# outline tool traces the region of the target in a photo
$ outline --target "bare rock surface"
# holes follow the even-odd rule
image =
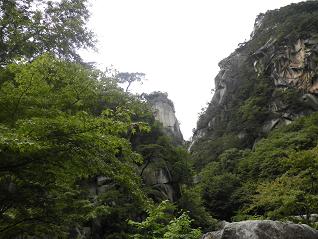
[[[275,221],[269,220],[258,220],[260,221],[253,220],[248,221],[244,221],[225,224],[224,228],[222,230],[206,233],[208,234],[203,235],[202,239],[318,239],[318,231],[304,224],[297,224],[286,222]]]
[[[156,119],[157,120],[162,123],[162,124],[164,128],[170,136],[171,136],[180,144],[184,143],[183,142],[183,136],[180,129],[179,125],[179,121],[177,119],[175,114],[175,110],[173,102],[168,98],[168,94],[166,93],[158,92],[154,92],[148,95],[145,95],[145,97],[150,104],[154,112],[154,115]]]

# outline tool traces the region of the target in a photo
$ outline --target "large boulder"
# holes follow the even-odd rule
[[[204,235],[203,235],[202,239],[318,239],[318,231],[304,224],[297,224],[286,222],[275,221],[269,220],[261,220],[257,221],[250,220],[248,221],[244,221],[225,224],[223,229],[218,231],[210,232]]]

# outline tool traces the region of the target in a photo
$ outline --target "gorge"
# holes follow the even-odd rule
[[[258,14],[250,39],[240,44],[235,51],[219,63],[220,70],[216,77],[214,94],[206,109],[201,112],[191,141],[184,140],[174,105],[167,93],[159,92],[137,94],[129,91],[131,84],[142,80],[143,73],[116,72],[109,74],[82,60],[76,51],[78,46],[90,47],[95,42],[85,23],[89,15],[85,1],[64,0],[60,2],[19,0],[0,4],[0,99],[0,239],[72,238],[77,239],[124,239],[129,238],[144,239],[314,239],[318,237],[318,2],[306,1]],[[37,11],[32,4],[41,4]]]

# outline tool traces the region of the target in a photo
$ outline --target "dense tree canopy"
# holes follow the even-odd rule
[[[191,170],[184,160],[189,155],[181,146],[177,146],[164,132],[161,125],[155,121],[151,109],[142,97],[127,92],[131,82],[143,80],[145,73],[117,73],[111,76],[81,62],[77,50],[83,47],[93,47],[94,43],[93,35],[86,27],[86,22],[89,16],[85,0],[76,1],[70,0],[52,1],[30,0],[17,1],[1,1],[0,6],[0,158],[0,238],[9,238],[34,236],[39,237],[50,236],[62,238],[77,237],[82,229],[89,228],[91,236],[105,238],[126,238],[130,235],[134,235],[134,227],[128,224],[128,220],[142,220],[146,218],[146,209],[155,208],[153,201],[160,202],[164,197],[153,194],[152,185],[144,185],[141,169],[147,167],[148,163],[159,159],[172,174],[174,187],[179,192],[180,185],[191,183]],[[162,227],[176,235],[183,233],[191,233],[190,218],[183,214],[168,225],[163,223]],[[179,210],[166,213],[167,218],[173,219]],[[126,92],[117,84],[128,83]],[[98,180],[102,180],[105,184],[100,186]]]
[[[0,66],[5,65],[16,60],[25,59],[30,61],[45,52],[49,52],[63,58],[70,60],[79,60],[80,58],[77,52],[78,48],[94,47],[94,38],[92,32],[87,29],[86,25],[89,15],[86,0],[63,0],[59,1],[37,0],[6,0],[0,2]]]
[[[122,91],[106,79],[102,78],[100,72],[88,70],[79,65],[62,61],[47,55],[41,57],[30,63],[7,66],[6,71],[12,77],[2,84],[0,102],[3,109],[1,117],[1,136],[0,151],[2,164],[0,168],[2,209],[1,214],[1,231],[7,235],[23,233],[30,230],[34,233],[53,233],[61,234],[73,223],[80,219],[86,219],[96,211],[102,210],[83,193],[84,188],[80,188],[81,181],[97,175],[103,175],[122,187],[129,188],[128,192],[137,200],[142,200],[142,196],[134,170],[130,165],[141,160],[140,156],[132,152],[129,141],[123,137],[132,127],[131,112],[123,108],[112,109],[106,106],[111,103],[111,97],[106,99],[104,89],[115,91],[120,95]],[[107,213],[107,205],[100,205],[104,213]],[[142,130],[143,125],[133,124],[138,130]],[[105,105],[97,110],[94,105]]]

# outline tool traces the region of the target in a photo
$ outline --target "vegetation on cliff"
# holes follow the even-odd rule
[[[141,171],[152,161],[160,161],[173,177],[173,187],[176,193],[176,200],[181,197],[181,186],[191,184],[192,172],[187,162],[188,153],[181,145],[177,145],[164,132],[159,122],[155,121],[151,108],[142,97],[123,90],[118,84],[125,81],[127,73],[115,77],[111,77],[89,65],[82,62],[77,52],[78,47],[89,47],[94,45],[93,35],[85,26],[89,15],[86,6],[86,1],[63,0],[59,2],[19,0],[0,2],[1,39],[0,56],[0,232],[0,238],[33,237],[42,237],[46,236],[62,238],[89,236],[96,238],[119,238],[138,237],[134,226],[147,219],[147,212],[151,212],[162,200],[166,200],[154,186],[145,184]],[[167,229],[165,233],[170,238],[180,238],[179,235],[200,235],[200,230],[191,230],[191,221],[186,212],[179,213],[182,208],[176,204],[174,210],[164,210],[163,215],[170,220],[167,224],[159,220],[155,224]],[[128,221],[136,221],[134,225]]]
[[[239,220],[251,218],[287,219],[311,224],[310,215],[318,211],[318,117],[314,84],[317,74],[317,30],[318,2],[312,1],[292,5],[259,15],[251,40],[243,44],[229,57],[220,62],[221,72],[216,78],[217,86],[215,95],[205,111],[200,116],[194,142],[189,153],[179,138],[167,133],[160,122],[156,122],[150,101],[162,97],[173,111],[173,104],[164,94],[156,92],[147,96],[129,93],[129,88],[133,82],[143,80],[144,73],[117,73],[111,76],[82,61],[77,52],[78,47],[94,47],[94,36],[85,26],[89,16],[85,0],[77,1],[71,0],[55,1],[19,0],[0,2],[0,222],[0,238],[34,237],[83,238],[199,238],[203,231],[216,229],[217,220]],[[286,75],[300,75],[311,89],[285,81]],[[306,47],[308,58],[301,58],[299,46]],[[286,51],[295,57],[286,59]],[[125,90],[121,88],[123,83],[128,85]]]
[[[316,0],[291,5],[259,15],[255,23],[255,28],[250,41],[246,42],[227,58],[219,63],[221,70],[216,79],[216,88],[215,95],[205,111],[200,116],[195,134],[195,141],[191,148],[192,154],[191,158],[198,175],[198,183],[196,187],[208,212],[216,218],[226,220],[239,220],[253,218],[285,219],[305,222],[310,224],[309,215],[317,212],[317,177],[317,117],[315,104],[308,101],[315,101],[317,92],[313,88],[316,83],[317,59],[317,28],[318,4]]]
[[[318,182],[317,165],[318,161],[317,152],[317,141],[318,137],[317,132],[318,115],[316,114],[301,118],[290,124],[274,131],[256,144],[253,150],[232,148],[224,151],[216,160],[208,164],[200,173],[201,181],[198,186],[200,189],[207,209],[217,218],[229,220],[235,215],[234,219],[238,220],[250,218],[262,218],[279,219],[288,218],[293,221],[292,216],[299,215],[304,216],[303,220],[307,222],[307,216],[314,213],[318,210],[317,199]]]

